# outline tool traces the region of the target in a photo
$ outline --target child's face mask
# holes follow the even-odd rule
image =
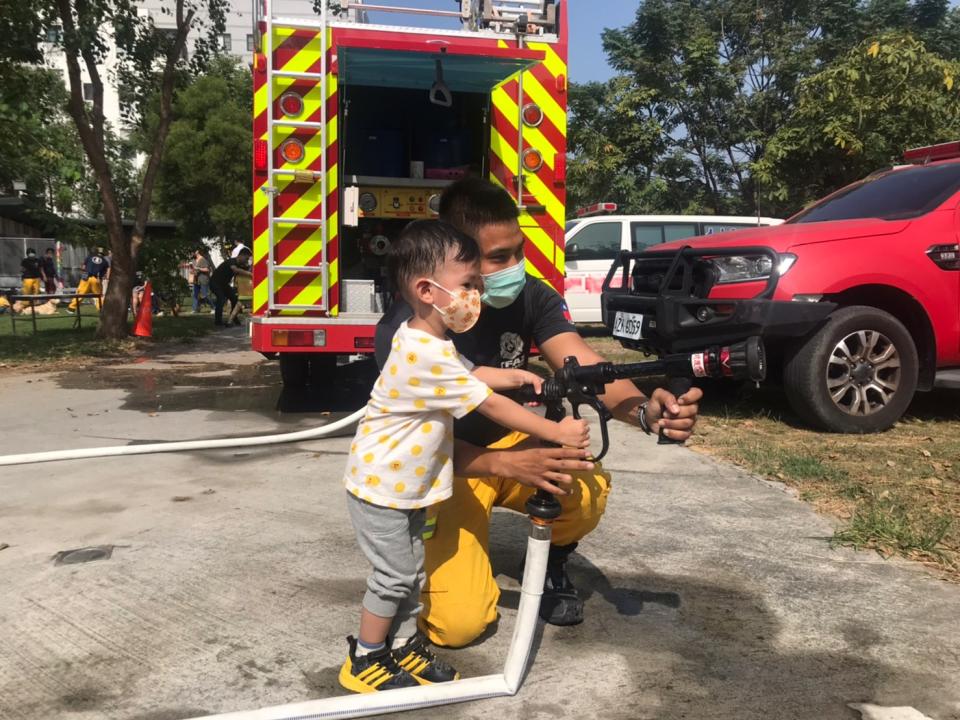
[[[440,314],[445,325],[454,333],[462,333],[471,329],[477,322],[481,308],[480,297],[480,291],[476,289],[469,290],[463,289],[453,292],[434,281],[428,280],[431,284],[450,295],[451,300],[443,309],[434,304],[433,306]]]

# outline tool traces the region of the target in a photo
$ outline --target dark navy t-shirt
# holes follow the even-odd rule
[[[94,254],[87,257],[84,261],[83,269],[84,273],[83,279],[91,277],[96,277],[101,279],[105,276],[109,266],[109,260],[103,256],[98,254]]]
[[[566,305],[561,296],[544,282],[528,275],[526,284],[517,299],[509,306],[499,309],[483,306],[478,322],[469,332],[457,334],[449,333],[458,351],[475,365],[503,368],[526,368],[532,344],[540,345],[560,333],[577,331],[568,316]],[[455,436],[478,446],[489,445],[508,434],[509,430],[474,412],[455,422]],[[398,327],[412,316],[411,308],[401,299],[391,305],[378,324],[375,339],[375,350],[378,366],[382,367],[391,349],[391,340]]]

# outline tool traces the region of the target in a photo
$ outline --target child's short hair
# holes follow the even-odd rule
[[[410,281],[418,277],[427,277],[433,274],[445,261],[451,249],[456,252],[455,261],[463,263],[477,263],[481,257],[480,249],[475,240],[448,223],[440,220],[419,220],[410,223],[400,234],[396,241],[391,244],[387,260],[387,266],[390,278],[396,288],[406,297]]]

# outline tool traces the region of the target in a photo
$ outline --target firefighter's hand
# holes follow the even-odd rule
[[[595,464],[586,460],[588,450],[575,448],[535,447],[520,446],[512,449],[497,451],[496,464],[496,475],[513,479],[525,486],[542,489],[552,494],[561,495],[569,494],[573,479],[571,473],[591,470]]]
[[[656,434],[662,428],[670,439],[682,442],[689,438],[697,421],[698,409],[698,404],[704,394],[699,388],[693,387],[679,398],[662,388],[656,389],[649,399],[646,411],[646,418],[651,430]]]

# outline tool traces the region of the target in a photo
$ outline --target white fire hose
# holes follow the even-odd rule
[[[349,718],[412,710],[495,697],[515,695],[521,685],[533,642],[546,572],[551,536],[551,525],[532,522],[527,547],[526,562],[516,623],[502,674],[490,675],[444,683],[361,694],[354,694],[250,710],[207,716],[192,720],[320,720]]]
[[[170,442],[79,449],[0,456],[0,466],[26,464],[56,461],[171,452],[176,452],[243,447],[244,448],[317,439],[329,435],[362,419],[366,408],[365,406],[352,414],[335,422],[316,428],[288,433],[249,437]]]
[[[530,655],[545,578],[551,535],[551,523],[532,521],[527,547],[525,568],[516,623],[502,674],[484,676],[443,683],[362,694],[355,694],[205,717],[211,720],[316,720],[350,718],[425,708],[435,706],[516,694],[521,684]],[[296,432],[252,437],[158,443],[91,448],[0,456],[0,466],[130,455],[260,446],[322,438],[360,420],[366,411],[365,407],[348,416],[325,426]]]

